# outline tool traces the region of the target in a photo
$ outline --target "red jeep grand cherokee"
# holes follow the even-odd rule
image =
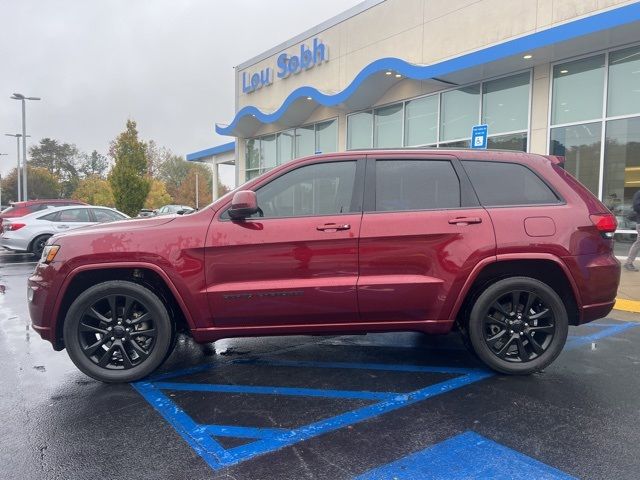
[[[394,151],[362,151],[320,155],[287,163],[253,180],[195,214],[114,222],[51,237],[27,288],[33,327],[58,350],[65,348],[78,368],[88,375],[106,382],[134,381],[152,373],[170,353],[178,330],[188,331],[198,343],[227,337],[294,334],[353,333],[409,330],[442,335],[457,326],[471,349],[490,367],[502,373],[527,374],[544,368],[558,356],[567,338],[568,325],[578,325],[607,315],[614,304],[621,268],[612,251],[616,218],[582,185],[562,169],[557,158],[515,152],[450,150],[402,150]]]

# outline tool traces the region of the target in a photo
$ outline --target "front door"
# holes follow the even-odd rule
[[[358,272],[358,240],[362,215],[362,191],[364,160],[342,159],[293,167],[272,180],[267,180],[255,187],[260,213],[242,221],[231,221],[224,207],[215,217],[207,233],[206,266],[207,293],[215,327],[228,327],[327,324],[358,320],[356,287]]]
[[[360,276],[358,286],[358,294],[362,321],[414,322],[419,321],[441,321],[447,318],[461,288],[473,268],[481,259],[495,255],[495,238],[491,221],[486,211],[479,206],[468,180],[456,159],[445,155],[433,155],[429,158],[404,153],[388,156],[379,156],[368,161],[365,199],[365,211],[362,222],[360,246]]]

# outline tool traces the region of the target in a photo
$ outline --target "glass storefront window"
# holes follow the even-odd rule
[[[415,146],[433,144],[437,142],[438,95],[429,96],[408,101],[405,106],[405,146]]]
[[[439,147],[448,148],[469,148],[470,146],[470,139],[467,139],[463,140],[451,142],[443,143],[439,143]]]
[[[605,137],[605,151],[603,201],[610,210],[616,215],[620,229],[634,229],[636,224],[626,219],[626,214],[630,213],[633,196],[640,188],[640,117],[617,120],[606,122]]]
[[[376,109],[374,112],[374,147],[381,148],[393,148],[402,147],[403,110],[403,104],[398,104]]]
[[[316,152],[325,153],[337,152],[337,137],[338,133],[337,126],[337,119],[325,122],[316,124]]]
[[[483,83],[483,92],[482,109],[483,115],[481,123],[488,125],[489,134],[526,130],[528,126],[530,72],[520,74]]]
[[[248,181],[256,177],[260,174],[260,171],[258,170],[247,170],[246,173],[246,181]]]
[[[487,140],[487,147],[490,149],[510,150],[526,152],[527,148],[527,133],[519,133],[513,134],[490,137]]]
[[[260,139],[249,139],[246,143],[246,154],[245,152],[246,159],[246,163],[247,169],[255,169],[259,168],[260,150]]]
[[[276,135],[269,135],[261,137],[261,146],[260,151],[261,163],[260,167],[264,170],[271,169],[277,165],[277,160]]]
[[[607,116],[615,116],[633,114],[640,114],[640,45],[632,48],[616,51],[609,54],[609,60],[608,95]]]
[[[441,100],[440,141],[446,141],[469,137],[471,134],[472,127],[478,123],[479,115],[479,91],[480,89],[479,84],[463,88],[442,93]]]
[[[555,125],[597,119],[602,117],[605,70],[605,55],[598,55],[593,57],[578,60],[554,66],[553,71],[552,114],[551,124]]]
[[[315,129],[313,125],[302,127],[295,129],[295,136],[296,140],[295,145],[296,158],[298,158],[313,155],[315,152]]]
[[[355,149],[372,148],[372,143],[373,115],[371,111],[353,114],[347,117],[347,149]]]
[[[277,161],[278,165],[288,162],[294,158],[294,130],[287,130],[277,134]]]
[[[597,196],[599,188],[599,173],[601,142],[601,122],[581,125],[555,128],[551,130],[550,154],[565,156],[565,169],[575,177]]]

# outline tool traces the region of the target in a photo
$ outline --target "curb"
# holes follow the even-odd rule
[[[629,300],[625,299],[617,298],[615,304],[613,308],[616,310],[624,311],[634,313],[640,313],[640,301]]]

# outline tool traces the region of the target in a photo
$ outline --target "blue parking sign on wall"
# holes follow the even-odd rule
[[[477,125],[472,128],[472,133],[470,145],[470,148],[475,149],[487,149],[487,144],[488,126],[485,124],[481,125]]]

